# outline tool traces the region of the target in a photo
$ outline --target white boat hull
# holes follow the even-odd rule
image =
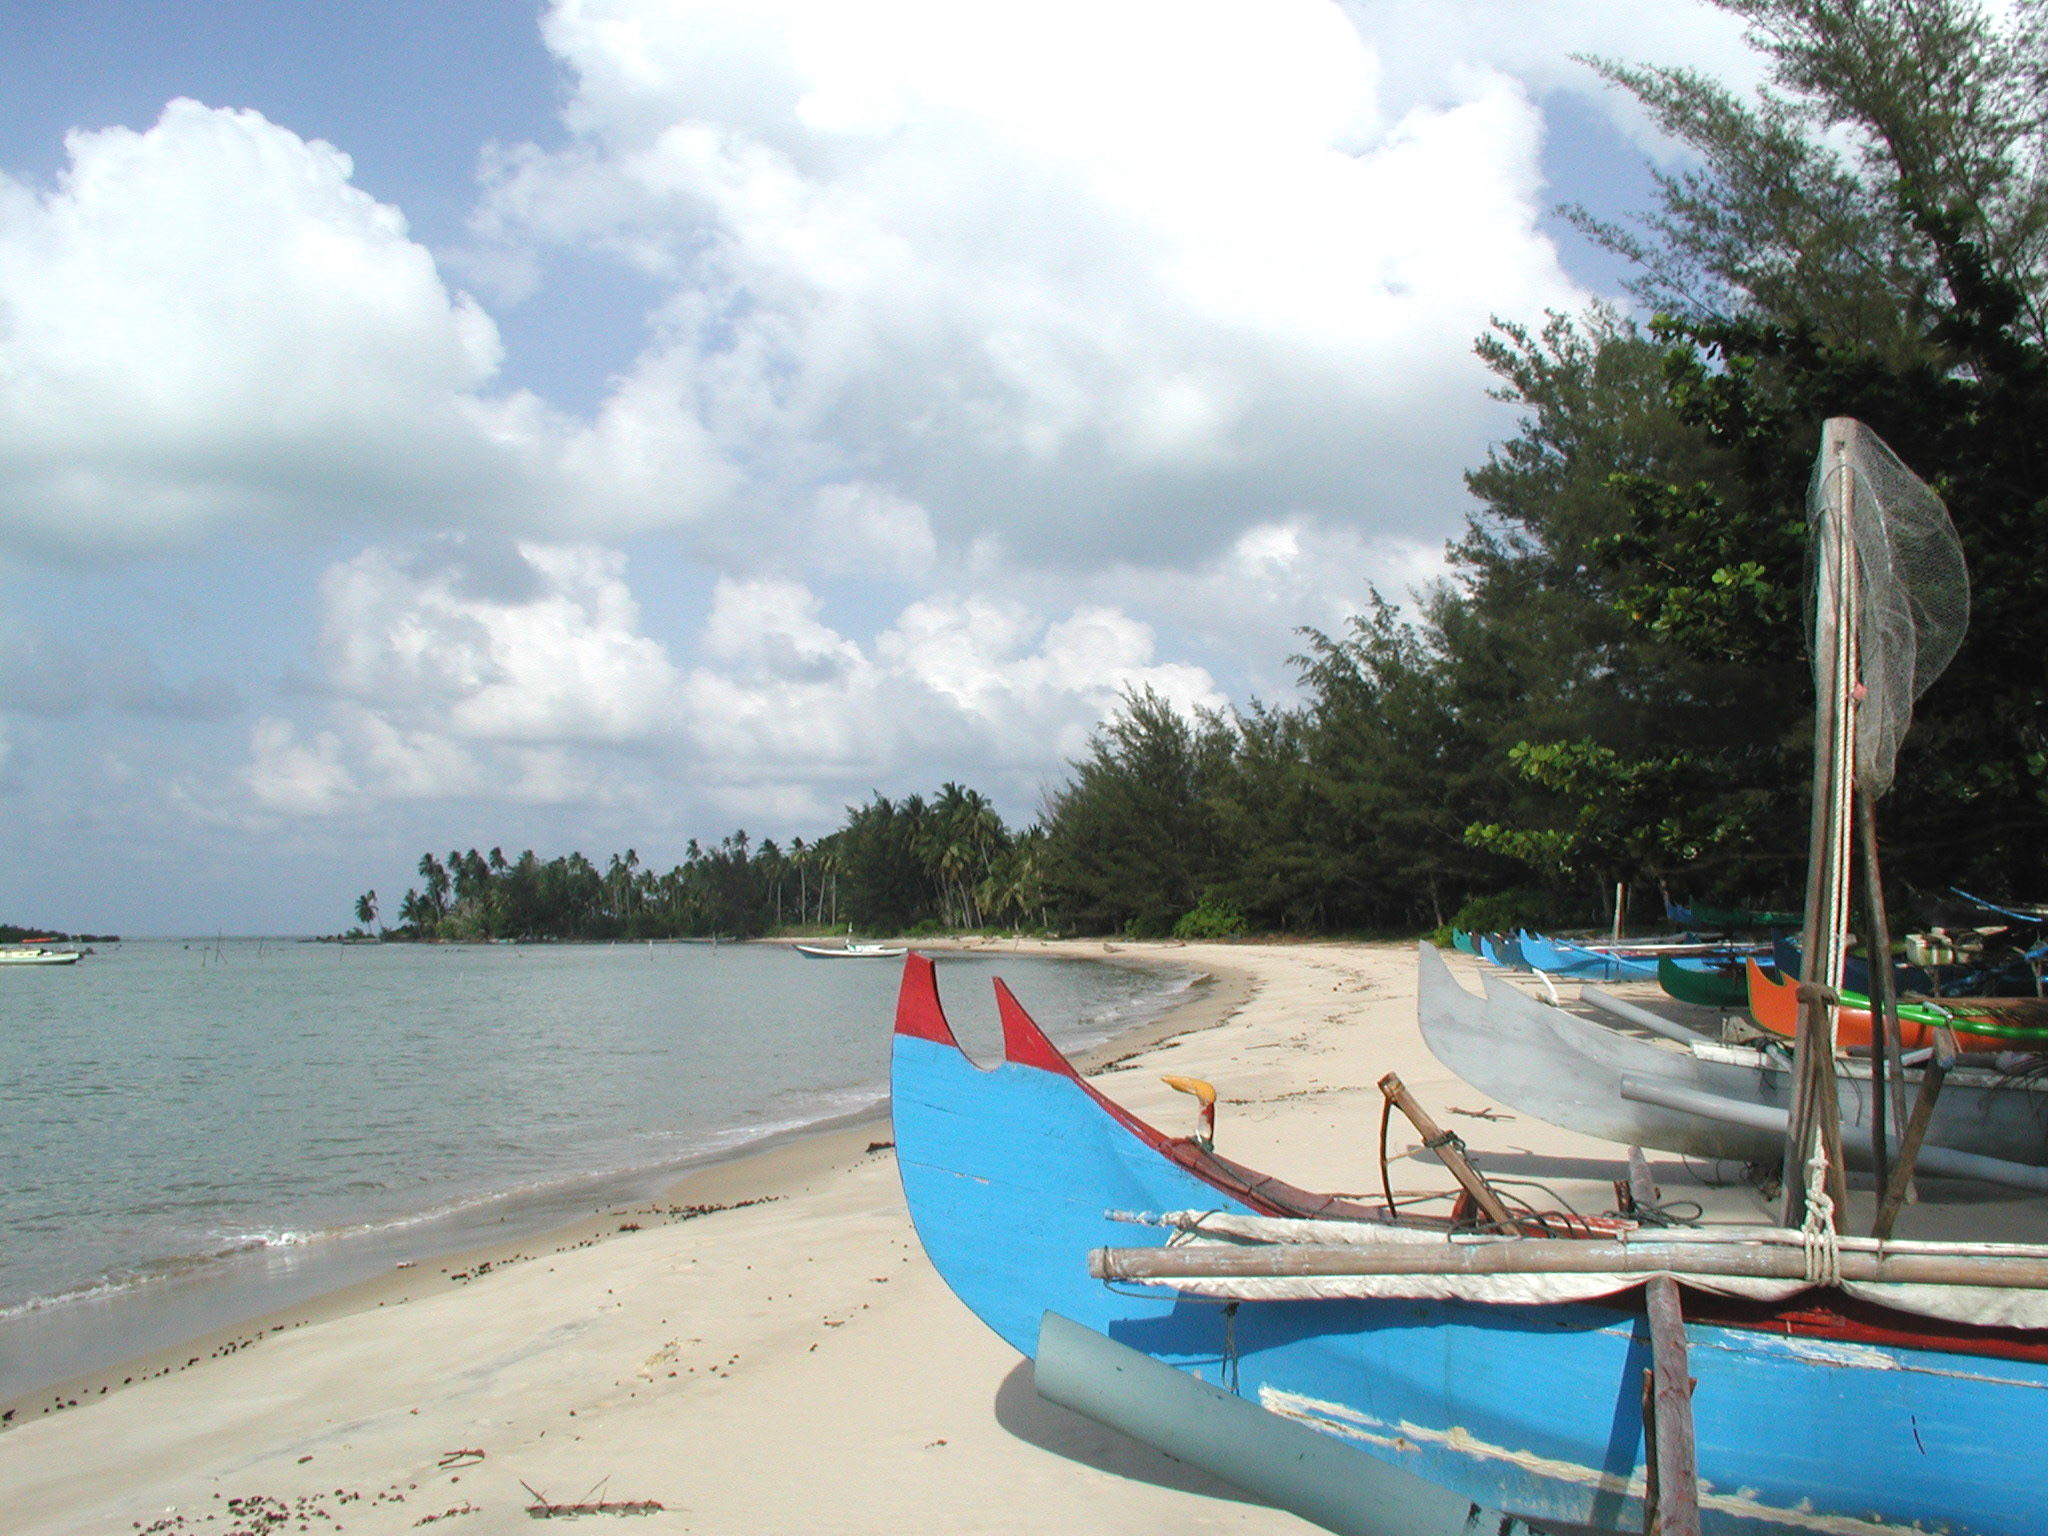
[[[795,946],[798,952],[810,958],[833,959],[901,959],[907,952],[907,948],[876,945],[849,945],[839,948],[799,944]]]

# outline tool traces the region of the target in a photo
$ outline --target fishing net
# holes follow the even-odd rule
[[[1873,431],[1851,418],[1830,421],[1810,485],[1808,507],[1818,571],[1807,619],[1817,687],[1825,692],[1859,682],[1863,691],[1855,711],[1854,776],[1857,789],[1875,798],[1892,784],[1898,750],[1912,722],[1913,706],[1952,661],[1963,639],[1969,616],[1969,577],[1952,522],[1940,497],[1908,469]],[[1838,625],[1849,622],[1850,676],[1839,686],[1834,680]]]

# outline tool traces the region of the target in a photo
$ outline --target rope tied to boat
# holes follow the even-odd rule
[[[1805,1213],[1800,1232],[1804,1248],[1806,1279],[1812,1284],[1832,1287],[1841,1285],[1840,1251],[1835,1223],[1835,1206],[1827,1187],[1827,1161],[1824,1153],[1818,1148],[1806,1164]]]

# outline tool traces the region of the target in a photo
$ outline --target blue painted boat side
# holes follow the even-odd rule
[[[1598,951],[1524,931],[1519,937],[1521,951],[1533,968],[1557,974],[1612,980],[1654,978],[1656,974],[1656,961]]]
[[[1236,1307],[1090,1280],[1084,1267],[1089,1248],[1163,1242],[1162,1230],[1108,1221],[1108,1210],[1248,1209],[1162,1152],[1156,1133],[1109,1107],[1079,1078],[1014,1059],[984,1071],[946,1040],[897,1035],[893,1090],[897,1155],[916,1230],[935,1266],[962,1301],[1021,1353],[1030,1354],[1048,1309],[1487,1507],[1612,1530],[1640,1530],[1641,1374],[1650,1359],[1643,1319],[1611,1306],[1513,1308],[1451,1302],[1245,1302]],[[2037,1363],[1806,1338],[1694,1322],[1689,1326],[1705,1530],[1720,1536],[1767,1531],[2021,1533],[2045,1528],[2034,1450],[2048,1430],[2048,1368]]]
[[[1931,994],[1934,990],[1934,978],[1926,970],[1896,962],[1893,968],[1895,994]],[[1780,935],[1773,940],[1772,957],[1781,975],[1799,977],[1802,967],[1802,948],[1799,938]],[[1869,997],[1872,975],[1865,957],[1849,955],[1844,958],[1843,989]],[[1952,982],[1975,976],[1975,972],[1966,967],[1957,967],[1948,979]]]
[[[1503,934],[1478,935],[1478,943],[1480,956],[1498,966],[1509,969],[1528,970],[1530,966],[1517,939]]]
[[[1521,952],[1531,967],[1554,975],[1581,976],[1602,979],[1615,979],[1618,974],[1609,957],[1584,950],[1571,949],[1542,935],[1524,932],[1517,939]]]

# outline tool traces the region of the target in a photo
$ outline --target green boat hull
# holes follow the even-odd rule
[[[1668,956],[1658,960],[1658,982],[1666,994],[1682,1002],[1720,1009],[1735,1009],[1745,1007],[1748,999],[1746,978],[1740,968],[1704,970],[1687,967]]]

